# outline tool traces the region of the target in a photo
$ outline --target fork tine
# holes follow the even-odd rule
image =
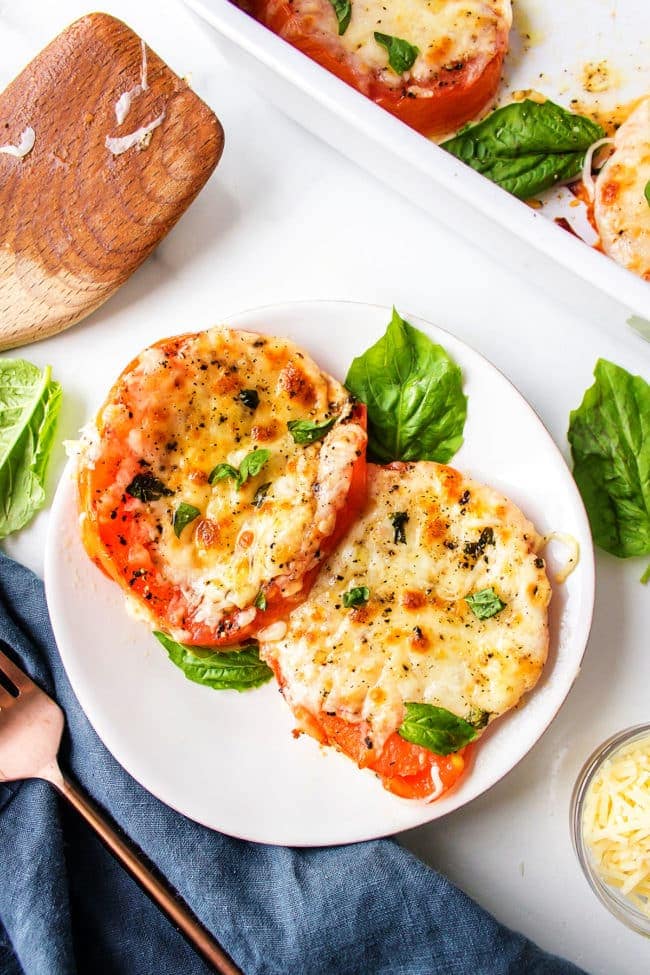
[[[8,645],[4,640],[0,639],[0,668],[19,690],[25,690],[33,684],[30,678],[16,665],[12,661],[6,654],[2,652],[2,648],[10,649]]]

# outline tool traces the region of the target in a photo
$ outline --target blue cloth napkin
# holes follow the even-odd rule
[[[236,840],[204,828],[168,808],[140,787],[107,752],[88,722],[69,685],[54,642],[41,583],[31,572],[0,553],[0,637],[12,647],[17,662],[65,708],[67,726],[60,760],[89,794],[106,809],[166,876],[247,975],[580,975],[576,966],[545,953],[521,935],[506,929],[445,879],[389,839],[335,848],[303,850],[265,846]],[[74,975],[78,973],[136,975],[203,975],[208,969],[75,814],[62,807],[50,786],[38,780],[0,786],[0,972],[5,975]]]

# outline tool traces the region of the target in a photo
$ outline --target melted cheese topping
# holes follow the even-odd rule
[[[614,151],[598,175],[595,186],[594,216],[604,251],[616,261],[640,276],[650,280],[650,205],[645,196],[645,189],[650,179],[650,97],[642,102],[618,130],[614,139]]]
[[[375,749],[379,749],[402,722],[405,701],[430,703],[469,719],[485,711],[493,718],[516,705],[524,693],[534,686],[546,660],[548,645],[547,612],[551,589],[538,553],[542,540],[520,511],[502,495],[461,475],[451,468],[429,462],[392,467],[369,466],[369,498],[364,514],[324,565],[308,600],[291,614],[286,636],[260,644],[263,657],[277,662],[285,683],[284,692],[293,710],[334,713],[352,722],[368,720]],[[506,605],[497,615],[481,620],[474,615],[465,597],[490,587]],[[345,608],[343,594],[363,585],[370,590],[369,601],[359,608]],[[405,543],[397,541],[393,518],[397,512],[406,512]]]
[[[605,883],[619,890],[621,894],[629,898],[638,910],[650,918],[650,739],[635,742],[623,748],[605,761],[592,780],[586,793],[583,814],[583,835],[597,872]]]
[[[332,533],[349,489],[353,465],[365,447],[365,432],[354,422],[348,422],[352,406],[348,393],[291,342],[252,333],[215,329],[170,340],[145,350],[122,375],[97,418],[97,429],[82,438],[80,477],[94,486],[90,511],[98,532],[105,562],[118,560],[128,581],[142,566],[173,587],[174,594],[166,608],[167,622],[177,640],[188,638],[183,625],[185,618],[214,627],[226,613],[245,608],[251,618],[238,617],[241,627],[256,617],[254,602],[262,587],[272,581],[285,597],[300,591],[304,574],[320,562],[320,545]],[[261,448],[271,455],[261,471],[241,485],[231,476],[209,483],[209,473],[220,463],[238,469],[247,455]],[[295,443],[287,425],[290,420],[308,419],[319,423],[332,417],[338,420],[323,439],[306,446]],[[144,502],[125,492],[135,475],[144,473],[156,477],[169,494]],[[172,516],[180,502],[194,506],[200,514],[176,537]],[[138,519],[124,535],[127,551],[111,546],[117,525],[124,519]],[[243,391],[254,391],[259,402],[247,407]]]
[[[380,0],[352,0],[350,25],[338,41],[349,54],[364,65],[379,72],[383,81],[394,86],[402,85],[405,78],[422,83],[436,79],[441,72],[455,72],[469,61],[477,61],[478,74],[503,46],[512,22],[511,0]],[[399,38],[418,48],[419,53],[410,71],[401,77],[388,67],[388,52],[373,38],[376,32]],[[296,14],[308,16],[323,32],[336,34],[338,28],[330,0],[295,0],[293,7]]]

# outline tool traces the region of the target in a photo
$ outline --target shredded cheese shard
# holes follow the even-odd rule
[[[115,156],[122,154],[137,145],[140,148],[144,148],[148,145],[150,136],[154,129],[158,127],[162,122],[165,116],[164,109],[162,113],[148,124],[127,135],[120,137],[113,137],[107,136],[105,142],[106,148]]]
[[[35,132],[33,128],[28,127],[22,132],[18,145],[7,144],[0,147],[0,153],[10,155],[19,158],[23,158],[32,150],[35,143]]]
[[[133,100],[149,88],[147,77],[148,70],[146,48],[144,41],[142,39],[141,44],[142,57],[141,66],[141,82],[122,94],[117,101],[115,105],[115,113],[117,124],[121,125],[128,115]]]
[[[595,869],[605,883],[619,891],[643,914],[650,918],[650,738],[634,742],[618,751],[605,761],[590,784],[585,799],[583,815],[583,835]]]

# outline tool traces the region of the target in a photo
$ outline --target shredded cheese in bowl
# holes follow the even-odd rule
[[[614,915],[634,929],[650,937],[650,724],[630,729],[608,740],[589,760],[578,780],[573,799],[574,845],[585,874],[595,892]]]

